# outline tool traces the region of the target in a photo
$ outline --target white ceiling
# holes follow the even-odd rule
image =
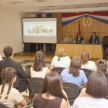
[[[108,10],[108,0],[52,0],[49,2],[40,2],[42,3],[35,2],[32,0],[0,0],[0,9],[4,9],[14,11],[20,12],[35,13],[48,13],[63,12],[79,12],[94,11],[104,11]],[[12,4],[9,2],[25,2],[21,4]]]

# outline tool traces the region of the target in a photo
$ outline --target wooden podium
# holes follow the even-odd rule
[[[97,58],[95,59],[99,58],[97,59],[101,58],[102,60],[103,56],[102,49],[102,45],[98,45],[84,44],[57,44],[56,47],[55,55],[59,54],[58,53],[59,48],[65,48],[66,50],[66,55],[70,57],[77,56],[81,57],[79,56],[81,56],[81,52],[84,50],[87,50],[89,52],[90,58],[94,58],[92,59]]]

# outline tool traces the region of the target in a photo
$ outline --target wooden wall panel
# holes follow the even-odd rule
[[[69,32],[71,37],[72,37],[72,41],[74,41],[77,35],[78,28],[79,22],[80,20],[81,30],[81,34],[84,38],[85,43],[89,43],[89,39],[91,35],[92,37],[92,32],[96,32],[97,34],[98,37],[99,35],[99,40],[101,44],[102,41],[104,36],[108,36],[108,24],[106,24],[92,18],[90,18],[91,20],[92,21],[90,26],[84,26],[83,24],[83,20],[84,18],[86,22],[87,19],[89,19],[89,17],[85,19],[86,18],[84,17],[80,18],[73,22],[68,24],[69,25],[63,26],[62,25],[62,14],[60,13],[55,13],[51,16],[56,17],[57,17],[57,42],[60,43],[61,43],[61,42],[64,38],[65,37],[67,32]]]

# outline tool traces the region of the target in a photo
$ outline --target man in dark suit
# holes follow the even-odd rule
[[[7,67],[13,67],[16,71],[17,77],[19,80],[22,79],[27,79],[27,76],[22,67],[21,64],[13,60],[13,57],[14,53],[12,47],[8,46],[6,46],[3,51],[5,56],[6,56],[6,59],[5,59],[1,61],[0,62],[0,73],[3,71],[1,70]],[[26,88],[26,80],[24,80],[20,83],[21,89],[21,91],[24,91]]]
[[[99,44],[99,38],[100,37],[96,36],[96,32],[93,32],[93,36],[90,37],[89,42],[91,44]]]
[[[73,43],[78,44],[84,44],[84,38],[80,36],[82,35],[78,34],[78,36],[74,41]]]

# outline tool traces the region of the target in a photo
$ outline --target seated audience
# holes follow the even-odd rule
[[[105,75],[107,79],[107,83],[108,83],[108,79],[107,66],[107,61],[102,59],[100,59],[96,62],[97,70],[97,71],[101,72]]]
[[[31,75],[31,79],[33,77],[44,78],[46,74],[50,72],[50,71],[45,65],[44,58],[44,54],[40,51],[38,51],[35,56],[34,64],[33,65],[30,70]]]
[[[64,48],[60,48],[58,52],[58,56],[54,56],[53,60],[52,60],[50,68],[51,70],[55,67],[69,68],[71,60],[70,59],[68,56],[64,56],[66,55],[66,50]]]
[[[73,43],[78,44],[84,44],[84,38],[80,36],[82,35],[78,34],[78,36],[74,41]]]
[[[8,67],[4,69],[3,68],[1,75],[2,81],[2,85],[0,87],[0,103],[2,103],[6,105],[10,108],[13,108],[15,104],[16,107],[21,106],[25,106],[26,104],[26,102],[22,95],[18,92],[20,91],[17,91],[14,87],[13,89],[13,84],[16,80],[16,70],[14,68]]]
[[[86,69],[94,71],[96,71],[96,67],[95,62],[91,61],[90,62],[89,53],[88,52],[84,50],[81,54],[81,69]]]
[[[81,84],[86,84],[87,83],[87,79],[85,74],[83,70],[81,70],[81,61],[80,57],[75,57],[77,56],[73,57],[71,62],[70,67],[69,69],[64,69],[61,74],[60,76],[62,81],[73,83],[77,85],[78,85],[79,89],[81,88]]]
[[[92,72],[88,79],[87,86],[86,84],[86,89],[84,88],[81,92],[79,96],[75,101],[72,108],[108,108],[108,100],[104,98],[107,96],[107,81],[104,74],[101,72]]]
[[[68,99],[66,94],[63,90],[62,82],[61,81],[58,73],[56,72],[52,72],[48,73],[45,77],[45,78],[43,82],[42,92],[39,94],[35,95],[34,100],[33,107],[36,108],[68,108],[70,107]]]
[[[0,62],[0,74],[2,70],[3,69],[7,67],[13,67],[16,71],[17,77],[19,80],[22,79],[27,79],[28,76],[27,76],[22,67],[21,64],[15,61],[14,61],[13,57],[14,53],[12,47],[8,46],[6,46],[3,51],[5,56],[6,56],[6,59],[5,59],[1,61]],[[21,90],[21,91],[25,91],[26,87],[26,80],[25,82],[24,80],[20,82]]]
[[[60,43],[72,43],[72,39],[69,33],[69,31],[66,35],[66,36],[62,42]]]
[[[96,36],[96,32],[93,32],[93,36],[91,36],[89,40],[89,44],[99,44],[99,38],[100,37]]]
[[[0,61],[3,60],[1,54],[0,56]]]

